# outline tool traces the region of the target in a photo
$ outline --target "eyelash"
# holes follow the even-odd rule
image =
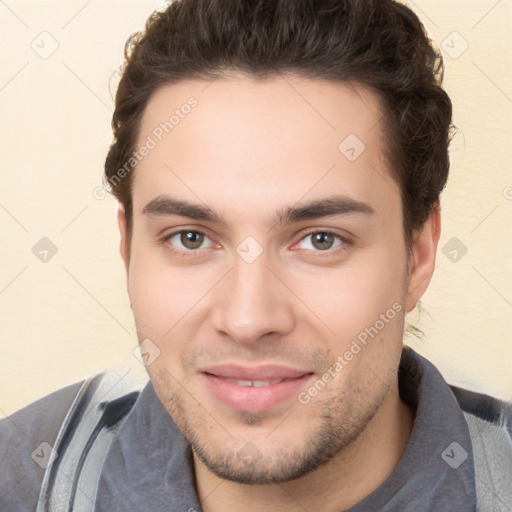
[[[317,229],[303,234],[299,240],[294,246],[304,240],[308,237],[319,233],[334,237],[340,241],[340,244],[331,249],[327,249],[324,251],[318,250],[304,249],[315,253],[320,257],[327,257],[337,253],[341,250],[344,250],[351,243],[349,239],[333,231],[327,230],[329,229],[321,230]],[[174,236],[191,232],[199,235],[203,235],[207,238],[211,240],[205,232],[193,229],[180,229],[164,236],[159,241],[166,246],[172,253],[184,258],[191,257],[199,257],[201,249],[177,249],[173,247],[170,241]]]
[[[193,229],[181,229],[164,236],[160,240],[161,243],[174,254],[178,255],[177,256],[186,258],[189,257],[198,257],[201,249],[178,249],[174,248],[170,242],[171,239],[177,235],[185,233],[194,233],[199,235],[203,235],[207,238],[210,239],[207,234],[201,231]]]
[[[303,234],[297,243],[299,243],[311,236],[317,234],[323,234],[328,236],[332,236],[340,242],[337,246],[324,250],[305,249],[305,250],[314,252],[323,257],[331,256],[344,249],[348,243],[348,239],[344,237],[335,232],[328,230],[315,230]]]

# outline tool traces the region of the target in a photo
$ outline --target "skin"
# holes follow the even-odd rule
[[[400,195],[384,154],[386,142],[381,130],[381,108],[375,93],[361,86],[286,75],[260,81],[239,74],[213,81],[189,80],[159,88],[149,100],[143,117],[139,139],[140,143],[173,111],[194,95],[199,104],[139,163],[133,177],[133,232],[130,242],[126,236],[126,221],[122,207],[118,216],[121,238],[121,253],[126,265],[128,291],[140,340],[150,339],[161,353],[146,369],[161,401],[192,444],[198,496],[205,511],[322,510],[328,512],[349,508],[380,486],[397,466],[411,433],[415,413],[399,399],[397,373],[402,347],[405,312],[411,311],[428,286],[433,271],[440,224],[439,209],[435,210],[407,248],[404,237]],[[394,303],[403,307],[333,379],[305,405],[294,396],[260,413],[236,410],[220,402],[207,387],[201,369],[216,363],[264,364],[277,363],[313,373],[305,391],[347,351],[358,334],[374,324]],[[368,205],[373,213],[354,212],[276,223],[274,217],[285,209],[336,196],[344,196]],[[211,208],[221,218],[214,221],[143,211],[150,201],[164,196]],[[349,161],[337,148],[348,134],[356,134],[367,148],[355,161]],[[250,235],[263,251],[251,264],[242,258],[236,248]],[[190,235],[200,246],[184,245],[179,230],[205,233],[205,237]],[[336,234],[321,244],[312,243],[326,231]]]

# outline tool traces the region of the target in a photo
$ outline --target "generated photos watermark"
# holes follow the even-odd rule
[[[367,346],[370,339],[374,339],[395,316],[403,310],[403,305],[396,301],[385,313],[381,314],[374,324],[361,331],[352,342],[350,346],[343,354],[338,356],[333,364],[306,390],[299,393],[298,400],[301,404],[306,405],[320,392],[344,369],[355,356],[361,352],[363,348]]]
[[[175,109],[168,119],[158,124],[127,160],[117,171],[113,176],[109,177],[108,182],[110,186],[115,186],[131,172],[134,170],[138,163],[148,156],[151,151],[156,148],[161,141],[187,116],[191,113],[192,109],[196,107],[199,103],[195,97],[192,96],[188,98],[186,103]],[[94,198],[100,200],[104,199],[107,193],[105,185],[101,185],[94,188],[92,192]]]

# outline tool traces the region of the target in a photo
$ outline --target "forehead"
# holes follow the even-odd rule
[[[306,196],[311,199],[335,193],[348,195],[357,200],[385,202],[399,193],[389,173],[382,130],[382,112],[378,96],[367,88],[356,84],[335,82],[280,75],[270,79],[258,80],[241,76],[222,78],[209,82],[201,80],[186,80],[159,88],[149,100],[142,119],[137,148],[146,145],[151,148],[136,166],[133,187],[134,210],[142,211],[143,205],[158,195],[169,194],[219,207],[220,202],[225,210],[242,203],[255,214],[280,203],[293,204]]]

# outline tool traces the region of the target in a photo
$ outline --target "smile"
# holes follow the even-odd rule
[[[261,413],[285,404],[291,400],[293,404],[297,395],[310,381],[315,376],[312,372],[276,366],[266,366],[250,368],[234,365],[224,365],[210,368],[200,374],[204,380],[208,392],[213,396],[214,400],[222,404],[232,410],[253,413]]]
[[[287,379],[264,380],[245,380],[227,379],[223,379],[227,382],[235,384],[239,386],[250,387],[265,387],[282,382]]]

